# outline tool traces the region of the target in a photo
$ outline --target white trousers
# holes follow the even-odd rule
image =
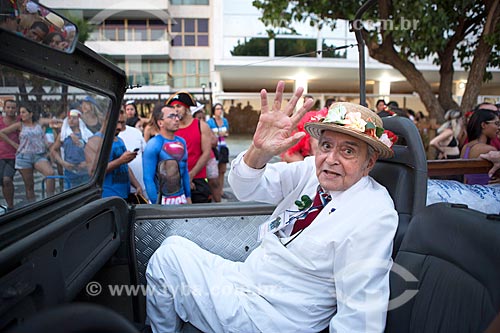
[[[147,314],[154,333],[179,332],[182,327],[182,321],[189,322],[204,332],[242,332],[247,333],[260,332],[248,313],[248,309],[254,306],[249,304],[246,292],[238,288],[226,278],[228,272],[238,270],[238,263],[227,260],[202,249],[195,243],[179,236],[170,236],[152,256],[148,264],[146,275],[148,286],[146,305]]]

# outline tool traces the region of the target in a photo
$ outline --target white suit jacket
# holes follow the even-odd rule
[[[317,332],[330,325],[330,332],[384,332],[389,295],[389,274],[392,264],[392,241],[398,225],[398,217],[392,200],[386,189],[368,176],[362,179],[345,191],[331,191],[332,200],[306,229],[285,247],[290,237],[279,238],[274,234],[267,234],[259,247],[255,249],[241,266],[234,282],[240,285],[242,289],[255,295],[255,304],[250,302],[250,311],[263,332],[275,330],[286,332]],[[268,164],[265,168],[258,170],[248,167],[243,161],[244,151],[233,161],[228,177],[229,182],[237,198],[242,201],[251,200],[277,204],[273,217],[288,209],[297,210],[294,202],[304,194],[314,198],[318,184],[315,169],[314,157],[307,158],[302,162]],[[271,327],[265,320],[259,320],[260,316],[278,318]],[[262,313],[262,298],[268,305]]]

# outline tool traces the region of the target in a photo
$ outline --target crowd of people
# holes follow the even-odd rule
[[[139,117],[136,101],[126,101],[122,107],[105,180],[103,196],[117,195],[131,202],[149,203],[174,204],[220,202],[225,195],[223,189],[229,154],[226,139],[229,133],[229,124],[224,115],[223,104],[217,103],[211,107],[211,117],[207,116],[205,105],[198,102],[187,91],[179,91],[163,102],[158,102],[149,119]],[[33,173],[37,169],[46,179],[46,196],[54,195],[56,175],[63,176],[66,189],[85,184],[93,174],[97,155],[102,141],[106,117],[102,113],[96,100],[90,96],[86,96],[77,103],[72,104],[64,119],[40,118],[37,108],[31,105],[19,105],[13,100],[4,101],[4,115],[0,119],[0,134],[2,189],[8,210],[14,207],[14,192],[13,177],[18,169],[25,184],[27,201],[35,200]],[[475,158],[500,148],[498,107],[492,104],[483,103],[464,116],[459,110],[448,110],[444,115],[445,122],[436,130],[437,134],[428,144],[436,150],[436,159]],[[317,121],[326,115],[335,101],[330,98],[322,109],[308,112],[300,119],[294,133],[303,133],[299,142],[280,154],[283,161],[290,162],[300,161],[317,153],[318,141],[304,129],[308,123]],[[417,127],[423,114],[403,113],[395,103],[385,104],[385,100],[378,100],[373,111],[381,117],[406,116],[414,121]],[[500,182],[497,176],[490,177],[486,174],[471,174],[458,179],[468,184],[492,184]],[[46,136],[49,130],[55,134],[49,141]]]
[[[149,120],[139,117],[135,101],[126,101],[120,113],[103,186],[103,197],[118,196],[132,203],[182,204],[220,202],[223,195],[224,177],[229,159],[229,151],[225,139],[229,134],[229,124],[220,103],[213,106],[213,118],[206,114],[205,105],[198,103],[188,92],[180,91],[165,101],[158,102]],[[14,175],[18,169],[24,182],[27,202],[36,201],[34,174],[35,170],[42,174],[47,197],[55,194],[56,178],[62,178],[65,190],[87,183],[94,174],[98,155],[103,141],[107,118],[94,97],[86,96],[79,101],[70,103],[68,111],[61,117],[40,117],[40,111],[35,102],[20,104],[14,100],[4,100],[3,114],[0,118],[0,175],[2,179],[2,189],[8,211],[14,208]]]
[[[458,110],[448,110],[444,116],[444,122],[439,126],[433,127],[421,111],[416,113],[412,110],[402,110],[395,101],[387,103],[382,99],[378,99],[375,104],[374,111],[380,118],[398,116],[410,118],[419,130],[426,151],[432,149],[437,153],[430,159],[471,159],[478,158],[491,151],[500,151],[500,124],[499,120],[500,112],[500,106],[489,103],[482,103],[478,105],[471,111],[465,114]],[[286,162],[302,161],[307,156],[315,155],[317,143],[303,128],[306,123],[316,121],[326,114],[333,100],[327,100],[325,107],[317,111],[308,111],[297,125],[297,132],[304,132],[304,137],[295,145],[291,147],[281,155],[282,160]],[[462,176],[460,175],[445,177],[449,179],[462,181],[468,184],[486,185],[500,183],[500,177],[483,174],[471,174]],[[435,129],[437,134],[431,139],[430,132]],[[311,95],[306,96],[314,101]]]

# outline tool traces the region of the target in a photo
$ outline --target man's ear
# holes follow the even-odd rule
[[[373,168],[377,160],[379,155],[378,152],[374,152],[371,156],[367,162],[366,169],[365,168],[364,176],[367,176],[369,173]]]

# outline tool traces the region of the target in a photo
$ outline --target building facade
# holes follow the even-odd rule
[[[297,86],[302,86],[317,99],[317,107],[321,107],[327,98],[356,101],[359,92],[358,53],[354,33],[350,32],[348,21],[338,21],[335,29],[311,27],[308,23],[293,25],[299,35],[292,35],[277,31],[275,39],[269,39],[266,26],[259,20],[260,12],[252,6],[252,0],[147,0],[143,1],[93,0],[44,0],[43,3],[72,17],[83,18],[96,26],[85,45],[109,58],[126,71],[131,85],[141,85],[127,92],[126,98],[158,100],[165,98],[168,93],[183,89],[195,92],[196,97],[207,102],[222,101],[228,111],[257,110],[259,106],[259,92],[262,87],[272,91],[278,80],[286,80],[288,95]],[[372,107],[377,98],[396,101],[403,107],[426,112],[418,97],[406,80],[398,71],[367,56],[366,63],[367,103]],[[483,86],[479,101],[500,102],[500,70],[492,70],[493,80]],[[439,83],[439,68],[429,60],[416,62],[417,67],[436,90]],[[455,67],[455,99],[460,100],[467,74],[461,67]]]

